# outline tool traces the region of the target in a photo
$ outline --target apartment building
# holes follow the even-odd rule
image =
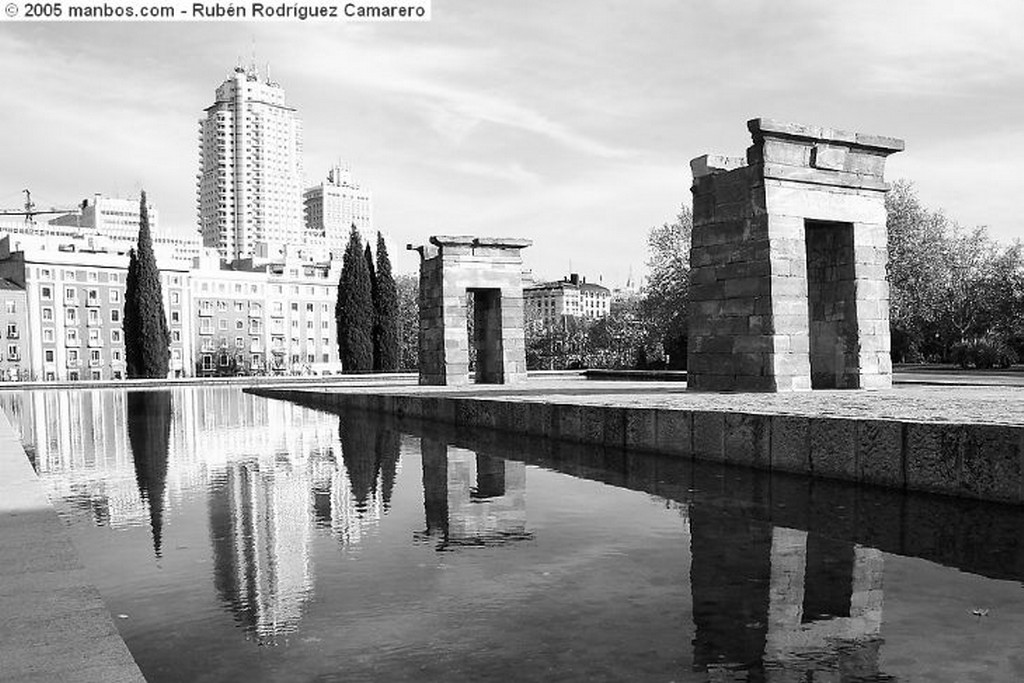
[[[369,242],[374,249],[376,245],[373,223],[372,192],[356,184],[352,179],[350,167],[346,164],[339,163],[331,169],[325,182],[305,190],[303,197],[305,216],[305,233],[304,242],[309,248],[322,257],[330,256],[340,261],[346,248],[351,227],[356,226],[364,242]]]
[[[216,90],[214,102],[199,122],[200,167],[197,176],[197,205],[200,231],[205,246],[218,249],[222,258],[229,261],[261,255],[280,257],[282,246],[300,244],[303,237],[302,172],[302,123],[295,109],[287,105],[284,90],[266,74],[262,78],[255,66],[245,69],[240,66]]]
[[[195,371],[197,375],[324,373],[340,372],[334,311],[340,272],[331,262],[313,263],[293,258],[263,263],[249,259],[221,262],[213,253],[197,260],[191,274],[191,298],[196,320],[193,345],[196,350]]]
[[[0,276],[24,291],[27,340],[23,364],[32,378],[50,381],[120,379],[126,376],[122,320],[128,260],[127,251],[108,250],[81,240],[19,235],[16,240],[9,236],[0,239]],[[188,263],[158,252],[162,289],[171,337],[170,376],[186,376],[186,360],[192,356],[190,330],[192,321],[187,309]]]
[[[609,289],[597,284],[588,283],[575,272],[561,280],[534,284],[524,287],[524,302],[527,315],[547,326],[558,324],[565,316],[592,319],[606,317],[610,311],[611,293]]]
[[[28,341],[27,302],[24,288],[12,281],[5,278],[0,278],[0,380],[17,380],[26,378],[29,373],[27,365],[28,353]]]

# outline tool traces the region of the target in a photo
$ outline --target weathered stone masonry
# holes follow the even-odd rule
[[[884,167],[887,156],[904,148],[903,140],[762,119],[747,122],[754,141],[744,159],[707,155],[692,160],[694,225],[691,255],[688,368],[690,389],[708,390],[790,391],[817,388],[891,388],[888,288],[885,275],[887,257]]]
[[[472,296],[474,316],[472,345],[476,352],[475,381],[479,383],[513,383],[526,378],[526,371],[521,250],[531,244],[530,240],[506,238],[479,238],[468,236],[432,236],[429,244],[415,248],[421,255],[420,278],[419,382],[428,385],[453,385],[470,383],[470,341],[468,336],[467,298]]]

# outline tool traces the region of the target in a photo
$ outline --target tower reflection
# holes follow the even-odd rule
[[[521,461],[509,460],[450,446],[446,441],[424,436],[421,441],[421,455],[423,474],[425,530],[415,535],[418,541],[433,540],[439,551],[456,547],[496,545],[533,537],[526,524],[525,464]]]
[[[226,467],[223,478],[212,487],[209,496],[209,520],[214,562],[214,582],[218,593],[235,615],[236,619],[260,642],[271,642],[274,637],[295,630],[301,617],[301,609],[313,584],[309,557],[312,524],[311,481],[305,463],[293,463],[285,457],[271,460],[232,462]]]

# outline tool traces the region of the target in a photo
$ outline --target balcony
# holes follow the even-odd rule
[[[80,359],[74,359],[68,358],[65,365],[69,368],[75,368],[80,367]]]
[[[20,354],[8,354],[7,361],[11,363],[17,363],[21,361],[21,357]]]
[[[16,330],[7,329],[7,335],[6,335],[8,339],[20,339],[20,331]]]
[[[104,346],[104,342],[102,338],[92,338],[87,341],[87,347],[92,348],[100,348]]]
[[[103,363],[102,359],[90,359],[88,363],[90,368],[97,368],[102,367]]]
[[[73,339],[65,339],[65,346],[72,348],[77,348],[81,346],[81,341],[78,337]]]

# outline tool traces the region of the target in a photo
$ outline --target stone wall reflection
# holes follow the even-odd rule
[[[421,455],[423,474],[425,530],[416,536],[420,540],[432,540],[440,551],[460,546],[476,546],[495,545],[528,538],[532,535],[527,529],[525,464],[520,461],[508,460],[449,445],[446,441],[425,437],[421,441]]]
[[[691,549],[691,584],[695,630],[694,644],[694,670],[706,672],[713,678],[774,681],[811,680],[823,672],[833,672],[844,680],[892,680],[878,670],[882,618],[884,561],[881,551],[800,531],[756,522],[737,512],[695,503],[690,509]]]

